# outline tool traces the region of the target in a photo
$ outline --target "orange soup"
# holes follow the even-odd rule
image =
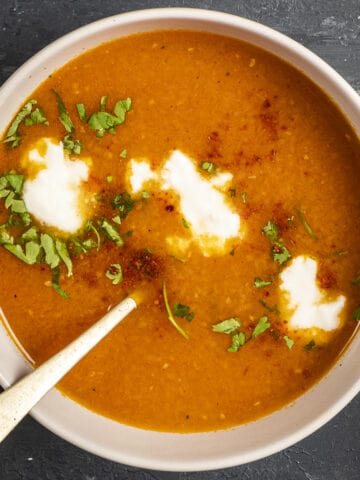
[[[128,295],[141,292],[139,306],[62,380],[59,387],[63,393],[86,407],[125,424],[158,431],[189,432],[224,429],[260,418],[290,403],[317,382],[334,364],[354,333],[359,319],[360,257],[360,200],[357,189],[360,167],[360,141],[330,99],[296,69],[263,50],[230,38],[192,31],[163,31],[139,34],[109,42],[79,56],[54,73],[34,91],[2,136],[0,194],[0,305],[9,326],[35,366],[56,353]]]

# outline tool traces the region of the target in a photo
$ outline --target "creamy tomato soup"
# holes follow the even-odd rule
[[[60,350],[130,293],[140,295],[139,306],[62,380],[58,388],[66,395],[90,409],[124,423],[148,429],[177,432],[211,431],[249,422],[285,406],[317,382],[335,362],[354,333],[359,319],[360,257],[360,199],[357,186],[360,173],[360,142],[335,105],[313,83],[294,68],[260,49],[232,39],[200,32],[158,31],[115,40],[88,51],[49,76],[25,103],[2,136],[0,183],[0,304],[6,323],[36,366]]]

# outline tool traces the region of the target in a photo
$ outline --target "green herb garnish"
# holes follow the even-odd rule
[[[112,264],[107,271],[106,270],[105,276],[111,280],[112,280],[112,284],[116,285],[123,281],[123,275],[121,265],[119,264]]]
[[[29,126],[41,124],[48,126],[50,124],[49,123],[46,117],[42,111],[38,108],[35,109],[35,110],[31,112],[29,116],[27,116],[24,120],[24,124],[25,126]]]
[[[272,281],[264,280],[258,277],[255,277],[254,280],[254,287],[258,289],[263,288],[272,284]]]
[[[305,216],[305,212],[301,209],[296,209],[297,214],[300,220],[306,231],[313,239],[317,240],[318,238],[316,234],[315,234],[307,221]]]
[[[78,103],[80,104],[76,104],[76,107],[79,118],[82,122],[86,122],[87,119],[86,114],[86,109],[84,104],[82,103]]]
[[[214,163],[205,161],[201,164],[201,168],[209,173],[213,173],[215,169],[215,167]]]
[[[101,224],[101,227],[104,231],[109,239],[115,243],[118,247],[123,247],[124,243],[124,242],[121,236],[117,230],[113,225],[111,225],[109,221],[105,219],[104,218]]]
[[[227,349],[228,352],[238,352],[241,347],[246,343],[246,337],[244,332],[238,332],[240,333],[236,333],[232,334],[232,344]]]
[[[292,349],[295,343],[295,341],[289,337],[285,335],[283,338],[286,345],[290,350]]]
[[[131,197],[127,192],[123,192],[115,197],[112,203],[113,210],[114,209],[118,209],[121,220],[125,219],[126,217],[134,207],[134,202]]]
[[[190,228],[190,224],[187,222],[185,218],[182,218],[182,223],[185,228],[188,229]]]
[[[262,229],[263,232],[266,236],[271,242],[275,242],[278,238],[279,233],[279,229],[276,223],[272,221],[269,221]]]
[[[185,339],[189,339],[189,337],[187,333],[179,326],[174,317],[168,301],[166,286],[166,284],[164,280],[162,289],[164,301],[165,306],[168,318],[171,323],[176,329]]]
[[[57,91],[53,89],[52,90],[52,91],[55,96],[58,108],[59,115],[59,119],[62,124],[67,132],[69,133],[73,133],[74,131],[74,126],[72,121],[68,113],[64,103],[61,97]]]
[[[273,260],[281,265],[285,263],[291,258],[291,254],[290,253],[286,247],[280,243],[277,243],[272,246],[271,253]]]
[[[241,323],[238,317],[232,317],[230,318],[225,320],[219,323],[212,326],[212,330],[215,332],[220,333],[230,334],[235,333],[237,329],[241,327]]]
[[[195,315],[195,313],[190,311],[190,307],[186,305],[180,304],[182,303],[178,303],[174,305],[172,310],[174,315],[179,317],[184,318],[188,321],[192,321]]]
[[[247,195],[245,191],[243,191],[242,193],[241,191],[241,196],[243,204],[246,204],[247,202]]]
[[[63,290],[62,289],[59,284],[60,276],[60,271],[58,267],[57,267],[53,269],[52,270],[52,286],[57,293],[62,297],[67,299],[68,297],[69,299],[69,295]]]
[[[259,320],[252,333],[252,338],[254,338],[265,332],[265,331],[271,327],[270,322],[268,322],[268,317],[266,316],[264,316],[259,319]]]
[[[131,98],[117,101],[114,108],[113,115],[105,111],[106,107],[106,103],[107,97],[103,96],[100,102],[100,111],[92,114],[88,120],[88,124],[89,128],[97,131],[97,137],[103,137],[106,131],[112,134],[116,133],[115,132],[115,127],[124,123],[125,121],[126,113],[130,111],[132,106]]]
[[[307,344],[303,347],[303,348],[308,351],[311,351],[315,346],[316,345],[314,340],[312,340]]]
[[[12,123],[11,123],[9,128],[3,141],[3,143],[10,143],[12,148],[19,146],[21,142],[21,135],[18,134],[18,130],[20,125],[25,119],[27,117],[31,114],[33,106],[38,102],[32,98],[30,101],[25,104],[23,108],[19,111]]]
[[[274,307],[269,306],[265,301],[261,299],[259,302],[263,307],[271,313],[279,313],[277,306],[272,306]]]
[[[359,321],[360,319],[360,304],[355,310],[352,315],[351,318],[353,320]]]
[[[122,158],[126,158],[127,156],[127,151],[128,150],[124,149],[120,152],[120,157]]]

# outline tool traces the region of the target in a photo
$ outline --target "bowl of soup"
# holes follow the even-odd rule
[[[226,14],[193,9],[156,9],[123,14],[93,23],[63,37],[30,59],[1,87],[0,255],[1,259],[0,298],[1,318],[0,380],[4,388],[60,350],[128,295],[141,292],[140,304],[34,408],[32,415],[50,430],[82,448],[109,459],[135,466],[165,470],[201,470],[227,467],[259,459],[297,442],[329,420],[359,392],[360,381],[358,324],[360,276],[360,199],[356,192],[360,168],[360,99],[350,86],[322,60],[289,38],[254,22]]]

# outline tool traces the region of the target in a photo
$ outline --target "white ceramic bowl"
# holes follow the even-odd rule
[[[64,397],[56,390],[51,391],[32,412],[35,419],[60,436],[84,449],[109,459],[135,466],[160,470],[187,471],[214,469],[237,465],[261,458],[285,448],[297,442],[320,427],[340,411],[360,391],[360,336],[357,335],[338,363],[324,379],[290,406],[256,422],[225,431],[196,434],[172,434],[147,431],[122,425],[93,413]],[[172,8],[131,12],[102,20],[81,28],[53,43],[24,64],[0,89],[0,132],[4,131],[8,123],[27,97],[50,73],[80,53],[105,41],[137,32],[161,29],[188,29],[209,31],[245,40],[274,53],[300,69],[332,97],[360,135],[360,99],[351,87],[330,67],[315,55],[299,44],[279,33],[257,23],[227,14],[211,11]],[[8,336],[4,328],[0,326],[0,382],[5,388],[31,369]]]

